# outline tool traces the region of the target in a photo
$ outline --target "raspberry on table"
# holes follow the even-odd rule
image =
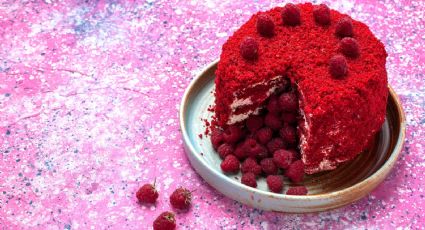
[[[279,168],[286,169],[290,166],[293,161],[294,161],[295,157],[294,153],[291,152],[287,150],[281,149],[276,151],[275,151],[273,155],[273,160],[274,162]]]
[[[289,112],[296,112],[298,109],[298,100],[296,95],[295,92],[285,92],[287,93],[282,93],[279,97],[278,102],[279,100],[279,104],[282,109],[283,110]]]
[[[290,164],[285,173],[286,178],[287,177],[292,181],[296,183],[297,183],[301,182],[304,178],[304,163],[300,160],[296,160],[298,161],[295,161],[291,164]]]
[[[265,118],[264,121],[264,122],[267,127],[269,127],[274,130],[279,130],[282,126],[282,122],[278,115],[277,115],[273,113],[268,113]]]
[[[261,174],[262,168],[257,162],[255,158],[247,158],[241,165],[241,171],[243,174],[246,173],[250,172],[257,176],[260,174]]]
[[[262,171],[267,175],[274,175],[278,173],[278,168],[275,163],[274,164],[273,158],[266,158],[262,160],[261,161],[260,163]]]
[[[359,46],[357,40],[353,38],[349,37],[346,37],[341,40],[339,48],[342,53],[343,54],[348,57],[355,58],[359,56]]]
[[[285,124],[279,131],[279,133],[283,140],[287,143],[292,145],[296,143],[296,129],[293,127],[287,124]]]
[[[287,192],[285,193],[288,195],[307,195],[308,191],[306,187],[304,186],[297,186],[289,188]]]
[[[267,144],[267,148],[269,152],[269,153],[273,154],[278,150],[283,149],[287,146],[286,145],[283,139],[278,137],[274,138],[270,141]]]
[[[283,8],[282,13],[282,19],[285,25],[294,26],[298,25],[301,23],[301,19],[300,12],[299,8],[295,5],[291,3],[287,3]]]
[[[230,173],[236,173],[238,172],[240,167],[240,163],[238,159],[233,155],[227,155],[225,159],[221,162],[220,166],[223,172]]]
[[[265,37],[269,37],[273,36],[274,32],[274,28],[275,26],[272,17],[264,13],[258,15],[256,25],[258,33]]]
[[[278,175],[268,175],[266,179],[266,182],[270,191],[277,193],[278,193],[282,192],[283,186],[283,180],[282,176]]]
[[[173,207],[177,209],[187,209],[189,208],[191,204],[192,196],[191,192],[187,189],[182,187],[180,187],[173,192],[170,197],[170,202]]]
[[[176,227],[176,223],[175,214],[171,212],[167,211],[162,213],[154,220],[153,225],[153,229],[156,230],[174,230]]]
[[[155,187],[155,185],[150,184],[146,184],[139,188],[139,189],[136,194],[136,196],[139,202],[144,203],[155,203],[159,195]]]
[[[242,138],[244,134],[243,133],[242,129],[239,126],[235,125],[231,125],[226,128],[223,134],[223,138],[226,143],[231,143],[229,144],[235,143]]]
[[[257,187],[256,177],[253,173],[249,172],[247,173],[242,174],[241,183],[242,183],[248,186],[255,188]]]
[[[263,118],[259,116],[252,116],[246,120],[246,125],[249,131],[253,133],[259,129],[263,126]]]
[[[254,38],[250,37],[245,37],[242,41],[240,45],[240,53],[243,58],[249,60],[254,60],[258,58],[258,53],[259,47],[258,43]]]
[[[260,129],[255,133],[256,140],[260,143],[263,144],[266,144],[272,139],[273,133],[272,129],[268,127],[264,127]]]
[[[329,25],[331,21],[330,9],[329,8],[326,4],[321,4],[319,5],[314,7],[313,11],[313,15],[315,20],[317,24],[322,25]]]
[[[335,30],[335,34],[340,37],[349,37],[353,36],[353,25],[351,19],[347,17],[340,19],[337,23]]]
[[[224,159],[227,155],[234,154],[234,147],[232,145],[227,143],[224,143],[220,145],[217,150],[218,153],[221,158]]]
[[[340,78],[346,75],[348,70],[348,65],[345,57],[339,54],[332,57],[329,62],[329,70],[332,76],[336,78]]]

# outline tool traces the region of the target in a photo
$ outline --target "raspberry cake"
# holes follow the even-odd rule
[[[213,145],[224,159],[227,155],[234,155],[241,161],[253,157],[258,163],[263,159],[274,157],[276,151],[292,152],[292,156],[286,155],[288,165],[295,161],[298,169],[303,165],[305,173],[310,174],[333,169],[342,163],[352,159],[367,148],[384,122],[388,92],[386,68],[386,52],[383,45],[373,34],[366,25],[334,10],[330,10],[326,5],[314,5],[308,3],[299,5],[290,4],[255,14],[231,36],[223,46],[216,73],[215,100],[212,141]],[[295,181],[300,181],[297,174]]]

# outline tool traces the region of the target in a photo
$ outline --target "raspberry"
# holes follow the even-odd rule
[[[329,62],[329,70],[332,76],[336,78],[340,78],[347,74],[347,68],[348,70],[347,62],[344,56],[340,55],[336,55],[332,57]]]
[[[252,173],[257,176],[261,173],[262,169],[260,165],[259,165],[255,159],[256,158],[247,158],[241,165],[241,172],[244,173],[248,173],[248,172]]]
[[[243,143],[241,143],[237,145],[235,149],[234,154],[237,158],[241,160],[246,158],[248,155],[248,154],[244,147]]]
[[[298,107],[298,100],[296,94],[293,92],[286,92],[288,93],[283,93],[279,98],[279,104],[283,111],[293,112],[297,111]]]
[[[242,174],[241,183],[242,183],[248,186],[255,188],[257,187],[256,177],[253,173],[249,172],[247,173]]]
[[[300,11],[299,8],[295,5],[291,3],[289,3],[285,5],[282,11],[282,19],[284,23],[285,24],[291,26],[295,26],[301,23],[300,15]]]
[[[223,134],[224,141],[227,143],[235,143],[243,136],[243,132],[240,127],[236,126],[237,125],[233,125],[226,128]]]
[[[269,151],[269,153],[273,154],[276,151],[282,149],[286,147],[285,142],[284,143],[283,139],[279,138],[274,138],[269,142],[267,143],[267,147]]]
[[[301,159],[301,155],[300,152],[296,151],[298,150],[292,149],[288,149],[287,151],[291,152],[291,154],[292,152],[294,156],[294,160],[297,159],[295,160],[300,160]]]
[[[246,120],[246,125],[249,131],[251,131],[253,133],[259,129],[263,126],[263,121],[262,117],[258,116],[252,116]]]
[[[307,188],[304,186],[297,186],[289,188],[287,192],[285,193],[288,195],[306,195],[308,192]]]
[[[282,191],[283,187],[283,180],[282,176],[276,175],[269,175],[268,177],[267,175],[266,181],[270,191],[277,193],[280,193]]]
[[[263,172],[268,175],[273,175],[277,174],[278,170],[278,169],[273,160],[273,158],[266,158],[262,160],[261,160],[260,164]]]
[[[262,36],[269,37],[273,36],[274,32],[274,26],[275,26],[272,18],[266,14],[259,14],[257,18],[257,22],[256,27],[257,25],[257,30]]]
[[[335,31],[336,35],[340,37],[351,37],[353,34],[353,26],[350,18],[346,17],[341,19],[337,22],[337,23]]]
[[[350,37],[346,37],[341,40],[339,49],[345,56],[349,57],[354,58],[358,57],[359,53],[359,46],[357,41],[356,40],[356,39]]]
[[[225,159],[221,162],[220,166],[223,172],[230,173],[236,173],[239,171],[240,163],[238,159],[233,155],[227,155]]]
[[[139,202],[144,203],[155,203],[159,195],[155,187],[155,185],[150,184],[146,184],[139,188],[139,189],[136,194],[136,196]]]
[[[173,192],[170,197],[170,202],[173,207],[177,209],[186,209],[190,207],[191,203],[192,196],[191,192],[187,189],[182,187],[180,187]]]
[[[167,211],[162,213],[155,219],[155,220],[153,223],[153,229],[156,230],[174,230],[176,227],[176,223],[175,214],[171,212]]]
[[[268,155],[267,150],[265,147],[259,144],[258,144],[256,140],[252,138],[247,138],[244,143],[244,148],[248,155],[248,156],[261,159],[267,156]]]
[[[286,176],[293,181],[293,182],[298,183],[302,181],[304,177],[304,163],[300,160],[296,160],[298,161],[295,161],[291,164],[290,164],[285,173],[285,177]]]
[[[297,114],[288,112],[283,112],[285,113],[282,113],[281,117],[282,119],[285,123],[294,124],[297,122]]]
[[[288,168],[291,164],[294,161],[295,157],[294,153],[287,150],[280,149],[273,153],[273,160],[276,165],[281,168],[284,169]]]
[[[262,144],[266,144],[272,139],[273,131],[268,127],[263,127],[256,132],[255,136],[257,141]]]
[[[241,43],[240,46],[240,53],[242,57],[248,60],[254,60],[258,58],[258,53],[259,47],[258,43],[254,38],[250,37],[245,37]]]
[[[219,146],[223,143],[224,139],[223,137],[223,133],[220,129],[216,128],[212,130],[211,137],[211,142],[214,149],[217,150]]]
[[[223,159],[228,155],[232,154],[234,153],[234,149],[232,145],[225,143],[224,143],[219,146],[217,151],[220,157]]]
[[[330,10],[326,4],[321,4],[319,5],[314,7],[313,11],[313,15],[315,20],[317,24],[322,25],[326,25],[330,24],[331,21]]]
[[[283,128],[280,129],[279,133],[283,140],[287,143],[291,144],[295,144],[296,142],[296,129],[293,127],[287,124],[285,124]]]
[[[275,114],[271,113],[268,113],[265,118],[264,122],[267,127],[269,127],[274,130],[278,130],[282,127],[282,123],[280,118]]]
[[[269,113],[275,113],[275,114],[280,112],[281,110],[279,103],[278,98],[277,96],[274,96],[270,97],[270,98],[266,107]]]

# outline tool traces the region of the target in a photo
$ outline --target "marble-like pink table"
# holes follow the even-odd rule
[[[223,42],[254,12],[285,4],[280,1],[253,1],[231,0],[184,1],[152,0],[140,1],[114,0],[60,1],[54,0],[20,1],[2,0],[0,7],[0,229],[150,229],[155,217],[164,211],[171,209],[168,197],[177,186],[184,186],[194,190],[193,208],[189,212],[177,214],[178,229],[324,229],[357,228],[390,229],[396,227],[419,228],[425,226],[425,175],[425,96],[425,56],[423,50],[425,46],[425,2],[421,1],[328,1],[330,6],[367,23],[376,35],[385,45],[388,52],[387,66],[389,81],[402,99],[408,120],[407,139],[402,155],[390,176],[372,193],[359,201],[345,207],[326,212],[310,214],[287,214],[268,212],[248,207],[223,196],[203,181],[191,167],[184,153],[178,120],[178,108],[183,92],[191,80],[205,65],[218,58]],[[156,177],[160,197],[156,206],[141,206],[136,202],[135,193],[139,186],[146,182],[153,182]]]

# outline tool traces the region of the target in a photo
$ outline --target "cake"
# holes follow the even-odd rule
[[[301,155],[305,173],[310,174],[334,169],[342,163],[351,160],[367,148],[381,128],[385,118],[388,92],[386,67],[386,52],[382,43],[377,39],[366,25],[346,15],[330,9],[325,5],[288,4],[283,7],[277,7],[265,12],[256,13],[244,24],[224,43],[216,71],[215,88],[215,99],[213,124],[216,129],[226,132],[227,129],[237,127],[248,136],[255,136],[254,129],[250,135],[245,123],[251,118],[263,119],[260,123],[273,126],[273,122],[282,126],[273,128],[274,133],[281,131],[288,121],[295,118],[296,136],[296,145],[291,147]],[[235,140],[234,149],[239,144]]]

